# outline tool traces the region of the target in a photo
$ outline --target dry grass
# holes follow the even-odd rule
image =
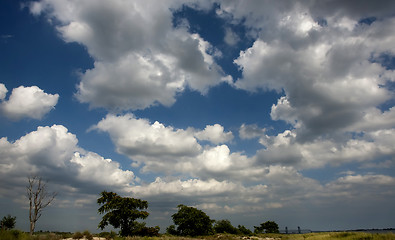
[[[263,234],[251,236],[244,236],[225,234],[218,234],[209,236],[195,237],[184,237],[165,235],[158,237],[116,237],[112,240],[328,240],[332,239],[343,240],[395,240],[395,233],[382,233],[378,234],[374,233],[354,232],[323,232],[321,233],[297,234]],[[18,231],[18,233],[1,231],[0,234],[0,240],[57,240],[68,239],[52,233],[48,234],[42,234],[34,236],[29,236],[28,234]],[[94,240],[98,239],[96,235]],[[106,238],[101,238],[99,239],[104,240]]]

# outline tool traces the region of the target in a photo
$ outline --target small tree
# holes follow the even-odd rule
[[[214,221],[209,218],[204,212],[195,208],[186,206],[181,204],[182,205],[178,205],[178,212],[172,215],[173,223],[178,226],[176,231],[178,235],[186,236],[190,236],[207,235],[213,234],[213,230],[212,225]]]
[[[220,220],[215,222],[214,227],[215,232],[218,233],[224,233],[237,234],[238,231],[237,228],[234,227],[229,220],[225,219],[226,220]]]
[[[247,235],[251,235],[252,233],[252,231],[244,226],[245,225],[238,225],[238,231],[240,234]]]
[[[3,230],[13,229],[15,227],[16,221],[16,217],[12,217],[9,213],[7,216],[4,216],[0,223],[2,231]]]
[[[43,209],[49,205],[55,198],[57,194],[56,192],[50,193],[47,192],[47,187],[46,182],[43,181],[41,177],[34,176],[32,177],[28,177],[27,196],[29,200],[29,211],[30,231],[30,235],[32,235],[34,231],[37,220],[41,217]]]
[[[123,236],[132,236],[136,229],[142,226],[135,220],[140,218],[144,219],[148,217],[149,213],[140,209],[148,209],[148,202],[143,200],[126,197],[121,197],[115,193],[103,191],[100,198],[96,201],[99,205],[103,205],[97,210],[101,214],[105,213],[98,227],[103,230],[108,224],[112,225],[115,228],[121,228],[120,235]]]
[[[261,232],[270,233],[279,233],[279,229],[278,224],[274,221],[266,221],[265,223],[261,223],[259,227],[254,226],[255,230],[254,232],[257,233],[263,233]]]

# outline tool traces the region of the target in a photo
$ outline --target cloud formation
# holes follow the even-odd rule
[[[205,129],[203,131],[199,131],[195,133],[195,136],[200,140],[206,140],[211,142],[215,144],[224,143],[232,140],[233,136],[232,132],[224,132],[224,127],[218,124],[213,124],[215,125],[207,125]]]
[[[10,142],[4,137],[0,139],[0,151],[1,155],[0,160],[1,169],[0,167],[2,185],[0,192],[1,196],[24,194],[26,178],[33,175],[45,176],[53,184],[61,187],[63,197],[69,198],[73,194],[77,193],[82,194],[96,194],[104,189],[109,188],[126,193],[130,187],[137,179],[132,172],[128,170],[125,171],[120,169],[120,164],[110,159],[106,159],[95,153],[82,149],[77,145],[78,141],[76,136],[68,131],[64,126],[58,125],[54,125],[50,127],[38,127],[36,131],[30,132],[18,139],[14,142]],[[15,187],[15,191],[6,187],[10,184]]]
[[[59,95],[57,94],[49,94],[44,92],[43,90],[36,86],[27,87],[21,86],[12,90],[12,92],[8,100],[4,100],[7,92],[7,90],[4,84],[0,84],[0,100],[3,100],[0,104],[0,109],[3,114],[7,117],[14,120],[19,120],[25,118],[41,119],[49,112],[54,108],[58,101]]]
[[[145,119],[137,119],[131,114],[127,114],[118,116],[109,114],[96,125],[91,128],[108,133],[116,147],[118,152],[127,156],[134,161],[136,166],[143,164],[143,171],[151,171],[160,173],[177,174],[186,174],[194,176],[199,176],[203,171],[210,176],[209,172],[218,172],[223,171],[232,166],[234,160],[227,145],[212,146],[210,145],[201,145],[198,140],[206,140],[212,143],[217,144],[231,140],[234,135],[230,132],[224,132],[224,128],[218,124],[206,126],[205,130],[199,131],[190,128],[186,129],[176,129],[170,126],[166,126],[158,122],[151,123]]]
[[[94,108],[104,108],[110,112],[145,109],[158,104],[169,106],[175,103],[178,94],[189,88],[202,94],[225,81],[237,90],[250,92],[275,91],[280,95],[268,112],[273,123],[286,123],[281,129],[261,128],[260,124],[241,124],[229,127],[218,123],[199,129],[188,127],[181,129],[154,120],[138,118],[133,113],[109,114],[90,129],[109,134],[117,152],[129,158],[134,172],[121,169],[120,163],[79,147],[77,137],[62,126],[41,127],[13,142],[0,138],[0,162],[1,182],[16,182],[20,193],[26,174],[41,174],[56,179],[55,184],[65,190],[68,196],[78,194],[75,206],[82,206],[95,200],[95,195],[104,188],[149,200],[159,215],[172,210],[180,202],[198,207],[216,214],[254,215],[258,218],[272,210],[293,211],[304,207],[314,221],[325,207],[328,215],[335,207],[345,211],[354,217],[364,217],[357,207],[364,206],[377,206],[376,211],[380,213],[392,207],[394,177],[384,169],[394,169],[395,115],[393,87],[395,72],[383,62],[383,53],[393,57],[394,29],[395,19],[389,10],[394,6],[392,1],[379,1],[374,4],[367,1],[254,1],[247,3],[237,1],[220,1],[215,5],[211,2],[145,1],[43,0],[29,4],[30,13],[48,18],[64,42],[75,42],[84,46],[94,60],[94,67],[82,72],[75,96],[81,103],[87,103]],[[222,54],[214,45],[197,33],[190,33],[188,21],[181,18],[182,25],[173,23],[173,12],[187,5],[196,10],[210,10],[214,5],[218,17],[223,17],[228,23],[244,27],[247,36],[255,40],[232,61],[240,71],[240,77],[231,81],[225,70],[218,64]],[[37,87],[20,87],[14,90],[6,101],[7,88],[0,83],[1,108],[5,115],[15,119],[26,117],[40,119],[56,105],[59,96],[45,93]],[[222,42],[237,49],[241,38],[226,25]],[[262,146],[249,154],[232,150],[235,144],[244,145],[243,140],[256,141]],[[360,172],[336,172],[341,166],[350,166]],[[324,169],[331,176],[327,178],[315,178]],[[0,195],[14,194],[4,186],[0,191]],[[140,170],[139,174],[150,177],[141,181],[134,173]],[[238,139],[230,130],[239,127]],[[67,199],[59,204],[67,205]]]
[[[184,4],[178,1],[144,2],[140,1],[132,2],[117,1],[110,3],[106,1],[49,1],[33,2],[30,6],[31,13],[35,15],[43,14],[48,18],[60,23],[56,27],[65,42],[76,42],[84,45],[95,60],[94,68],[87,70],[82,74],[76,95],[81,102],[88,103],[92,107],[100,107],[112,110],[144,109],[153,105],[160,104],[168,106],[174,104],[176,94],[183,91],[187,87],[205,94],[209,88],[229,79],[223,72],[220,66],[214,60],[219,53],[213,46],[198,35],[189,33],[185,26],[173,27],[171,9],[180,8]],[[205,4],[197,4],[193,6],[199,8]]]
[[[380,105],[393,98],[391,91],[385,87],[387,82],[395,82],[394,71],[374,60],[382,54],[395,55],[391,43],[394,39],[394,30],[387,27],[394,24],[394,18],[389,16],[387,8],[379,7],[388,4],[394,4],[387,1],[382,1],[371,9],[369,3],[363,1],[361,8],[351,9],[349,3],[312,1],[309,5],[305,3],[280,1],[268,4],[261,3],[244,6],[236,1],[221,2],[221,11],[216,11],[228,19],[231,15],[234,21],[241,21],[252,33],[259,35],[251,47],[240,52],[240,56],[234,60],[242,72],[242,76],[234,83],[235,87],[254,92],[261,90],[272,90],[285,93],[272,108],[271,114],[272,120],[282,120],[297,128],[299,140],[304,141],[325,135],[330,135],[351,129],[359,131],[354,127],[372,111],[388,115],[387,109],[379,109]],[[363,19],[370,17],[373,12],[375,17],[372,23],[364,23]]]

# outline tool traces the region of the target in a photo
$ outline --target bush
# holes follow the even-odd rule
[[[211,235],[214,231],[212,227],[213,220],[212,220],[202,211],[195,208],[186,206],[181,204],[182,205],[178,205],[178,212],[172,215],[172,218],[175,225],[177,225],[177,235],[188,236],[196,236]]]
[[[83,234],[87,240],[93,240],[93,237],[91,233],[87,230],[86,229],[83,233]]]
[[[16,217],[12,217],[9,213],[7,216],[4,216],[0,223],[1,227],[1,229],[5,230],[12,229],[15,227],[16,221]]]
[[[224,233],[237,234],[238,230],[234,227],[232,225],[230,221],[228,220],[218,220],[220,221],[216,221],[214,225],[214,229],[216,233]]]
[[[81,239],[85,236],[80,232],[75,232],[72,237],[74,239]]]
[[[108,240],[113,239],[117,236],[116,232],[112,231],[110,232],[102,232],[98,234],[99,237],[106,238]]]
[[[246,235],[251,235],[252,233],[252,231],[251,230],[246,228],[246,227],[242,225],[238,225],[238,230],[239,234]]]
[[[172,235],[178,235],[178,233],[176,229],[175,225],[171,225],[166,229],[166,233]]]
[[[28,234],[25,233],[21,231],[12,229],[14,230],[1,230],[0,233],[0,239],[3,240],[28,240],[29,238]]]
[[[264,233],[262,232],[269,233],[279,233],[279,228],[277,223],[273,221],[266,221],[265,223],[261,223],[259,227],[254,226],[255,230],[253,231],[256,233]]]

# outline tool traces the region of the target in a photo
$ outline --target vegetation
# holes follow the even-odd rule
[[[246,235],[252,235],[252,231],[244,226],[242,225],[238,225],[238,230],[239,234]]]
[[[149,213],[146,211],[141,211],[148,208],[148,202],[143,200],[126,197],[121,197],[115,193],[103,191],[100,198],[97,201],[97,203],[102,206],[97,210],[101,214],[105,213],[98,227],[103,230],[108,224],[112,225],[115,228],[121,228],[120,233],[121,236],[131,236],[135,235],[137,231],[141,230],[141,224],[135,220],[139,218],[144,219],[148,217]]]
[[[273,221],[267,221],[263,223],[261,223],[259,227],[254,226],[254,232],[257,233],[279,233],[279,228],[277,223]]]
[[[15,227],[16,221],[16,217],[12,217],[9,213],[7,216],[4,216],[0,223],[1,227],[1,230],[6,230],[13,229]]]
[[[382,233],[378,234],[376,233],[354,232],[324,232],[320,233],[298,234],[257,234],[247,237],[241,237],[240,235],[228,234],[220,234],[205,236],[201,236],[198,238],[192,238],[164,235],[156,237],[123,237],[119,236],[114,232],[103,232],[99,234],[94,234],[91,236],[115,240],[199,240],[197,239],[206,240],[240,240],[244,239],[253,240],[264,240],[268,239],[289,240],[332,240],[330,239],[339,240],[395,240],[395,233]],[[0,240],[60,240],[72,237],[72,235],[64,237],[64,233],[45,233],[35,234],[31,236],[27,233],[17,230],[2,230],[0,233]],[[85,231],[83,234],[87,240]]]
[[[93,235],[87,230],[82,233],[87,240],[93,240]]]
[[[78,232],[76,232],[73,234],[72,239],[82,239],[84,236],[82,233],[77,231]]]
[[[223,233],[236,234],[238,233],[238,229],[233,226],[229,220],[225,219],[226,220],[220,220],[215,222],[214,225],[214,229],[216,233]]]
[[[178,212],[172,215],[173,221],[177,228],[173,225],[168,228],[167,232],[174,235],[187,236],[201,236],[213,234],[214,230],[212,226],[214,220],[212,220],[202,211],[193,207],[189,207],[181,204],[182,205],[178,205]]]
[[[166,234],[162,235],[159,234],[160,227],[147,227],[145,223],[136,221],[138,218],[145,219],[150,214],[142,209],[148,209],[148,202],[143,200],[125,197],[120,197],[116,193],[103,191],[97,201],[100,206],[98,210],[99,214],[104,214],[98,228],[102,229],[109,224],[116,228],[121,228],[119,234],[113,231],[109,232],[103,232],[99,234],[92,234],[88,231],[71,233],[58,232],[54,233],[40,231],[33,234],[32,227],[40,216],[42,209],[48,205],[55,198],[56,193],[48,195],[46,191],[46,186],[41,182],[41,178],[34,177],[29,179],[28,194],[30,205],[30,233],[23,232],[19,230],[15,230],[16,217],[10,215],[4,216],[1,221],[0,240],[47,240],[82,239],[93,240],[95,236],[109,240],[195,240],[199,239],[204,240],[264,240],[269,239],[278,240],[282,239],[297,240],[324,240],[328,239],[351,240],[384,240],[395,239],[395,233],[369,233],[361,231],[351,232],[329,232],[302,234],[280,234],[278,224],[273,221],[266,221],[258,226],[254,226],[254,233],[243,225],[233,226],[230,221],[226,219],[217,221],[211,220],[209,216],[201,210],[183,205],[178,205],[178,212],[172,215],[174,224],[167,228]]]

